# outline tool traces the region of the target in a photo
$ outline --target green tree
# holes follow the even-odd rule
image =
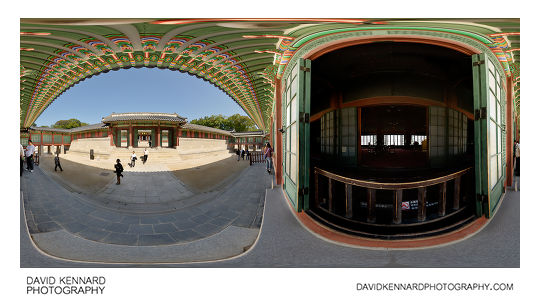
[[[226,117],[220,114],[221,115],[216,115],[208,116],[190,121],[191,124],[196,124],[216,128],[228,131],[236,130],[234,131],[238,132],[249,131],[254,130],[258,130],[255,124],[249,117],[238,114],[233,115],[229,117]]]
[[[86,125],[88,125],[88,123],[85,123],[78,120],[79,119],[71,118],[73,119],[65,120],[60,120],[58,121],[50,127],[57,128],[69,129]]]
[[[227,118],[227,124],[233,129],[237,132],[240,132],[257,130],[257,128],[255,124],[249,117],[240,115],[241,114],[235,114]]]
[[[205,116],[205,117],[193,120],[189,123],[193,124],[196,124],[224,130],[229,130],[226,125],[226,117],[220,114],[220,115]]]

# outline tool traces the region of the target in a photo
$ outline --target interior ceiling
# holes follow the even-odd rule
[[[275,79],[281,76],[290,58],[301,45],[317,37],[338,32],[384,29],[413,29],[454,32],[475,37],[492,49],[504,68],[507,76],[512,76],[515,90],[514,103],[516,113],[519,118],[520,21],[515,19],[249,19],[21,19],[20,30],[20,90],[20,127],[25,128],[31,126],[44,110],[61,94],[72,86],[88,77],[112,70],[135,67],[154,67],[181,71],[197,76],[220,88],[239,104],[261,129],[269,130],[274,98]]]
[[[360,78],[379,73],[387,74],[391,72],[398,72],[406,74],[415,73],[443,80],[460,80],[465,76],[472,77],[471,67],[472,61],[471,57],[458,51],[440,46],[426,44],[399,42],[380,42],[356,45],[343,48],[327,53],[312,62],[313,70],[318,69],[317,75],[336,86],[349,85]],[[348,72],[339,72],[345,65]]]

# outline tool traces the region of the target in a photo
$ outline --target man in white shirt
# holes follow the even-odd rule
[[[148,156],[148,151],[145,147],[143,161],[143,164],[146,163]]]
[[[30,170],[28,171],[33,172],[33,156],[35,151],[35,147],[30,139],[26,148],[25,156],[26,154],[27,166],[27,170]]]
[[[134,167],[135,165],[135,161],[137,158],[136,153],[135,155],[135,151],[134,150],[131,156],[131,165],[129,166]]]

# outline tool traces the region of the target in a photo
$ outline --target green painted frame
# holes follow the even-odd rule
[[[310,75],[311,61],[300,59],[295,67],[295,72],[290,73],[283,84],[282,111],[283,129],[285,132],[282,137],[284,158],[282,162],[284,183],[284,190],[293,207],[299,212],[309,209],[309,139],[310,135],[309,130],[310,96],[311,85]],[[292,175],[292,159],[294,155],[294,175]],[[295,141],[292,141],[292,130],[294,133]],[[294,151],[290,151],[294,143]]]
[[[489,74],[488,61],[490,58],[483,53],[472,56],[473,68],[475,122],[475,155],[476,187],[477,198],[476,201],[476,210],[477,216],[484,215],[489,218],[492,217],[502,197],[504,190],[504,184],[506,176],[506,145],[505,141],[506,137],[506,93],[504,90],[504,85],[499,84],[499,89],[500,101],[496,100],[496,107],[492,107],[488,101],[490,92],[489,81]],[[490,154],[490,137],[492,137],[490,124],[494,122],[491,116],[494,111],[496,115],[500,111],[500,122],[495,124],[498,134],[500,130],[500,135],[495,135],[497,152],[494,154]],[[490,175],[494,168],[500,169],[498,166],[491,166],[490,160],[494,156],[501,156],[502,160],[497,160],[497,164],[501,164],[500,171],[495,184],[491,185]],[[492,65],[497,65],[492,60]]]

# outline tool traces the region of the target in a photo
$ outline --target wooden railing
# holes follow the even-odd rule
[[[398,183],[386,183],[354,179],[338,175],[328,171],[314,167],[315,201],[316,206],[320,207],[319,192],[319,175],[328,178],[328,211],[334,214],[335,202],[333,195],[333,181],[337,181],[345,184],[345,218],[352,218],[355,204],[353,201],[352,186],[357,186],[367,188],[367,223],[375,223],[376,193],[377,190],[393,190],[393,224],[401,224],[402,220],[402,201],[404,189],[418,189],[418,222],[422,222],[426,220],[427,211],[426,208],[426,193],[429,186],[439,185],[438,216],[446,216],[447,199],[446,201],[447,182],[454,180],[454,188],[453,209],[458,210],[460,206],[461,183],[461,179],[463,175],[473,168],[470,167],[444,176],[426,180],[412,182]]]
[[[264,156],[265,155],[261,152],[253,151],[255,152],[250,152],[249,158],[250,162],[250,166],[251,165],[254,163],[261,163],[265,162]]]

